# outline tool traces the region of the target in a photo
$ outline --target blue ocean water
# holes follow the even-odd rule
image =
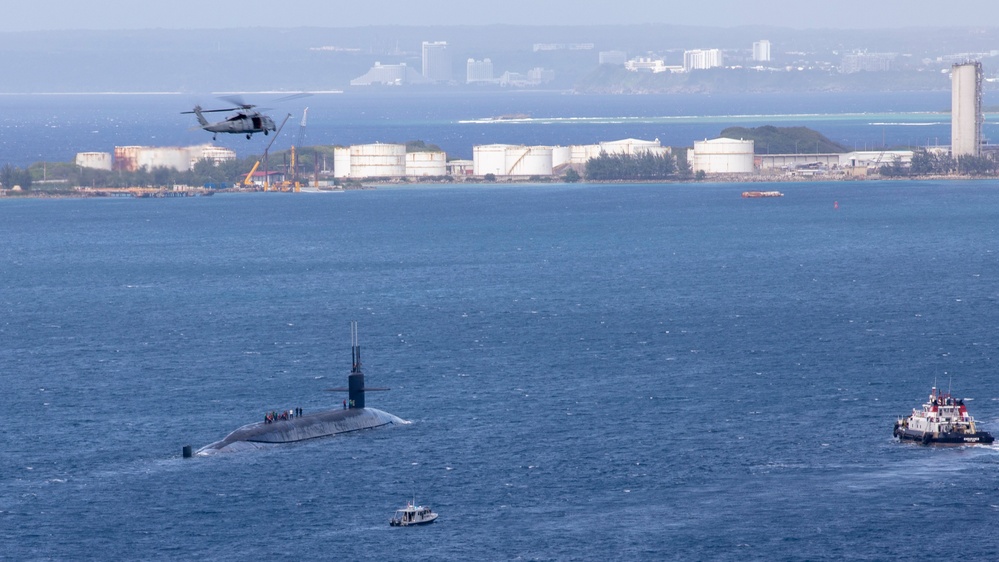
[[[280,122],[285,114],[293,115],[271,150],[285,150],[291,146],[334,145],[421,140],[441,146],[451,157],[471,158],[473,145],[495,143],[555,145],[588,144],[625,138],[659,139],[665,146],[691,146],[696,139],[713,138],[728,126],[807,126],[853,150],[885,147],[950,144],[950,91],[926,92],[793,94],[773,95],[656,95],[642,96],[572,95],[556,92],[458,92],[362,90],[343,94],[319,94],[289,102],[269,104],[280,95],[244,94],[245,101],[270,106],[266,112]],[[198,104],[216,108],[229,104],[209,95],[173,94],[121,95],[25,95],[0,95],[0,162],[23,167],[35,162],[72,162],[79,151],[111,152],[116,145],[175,146],[212,142],[210,134],[197,128],[194,116],[180,114]],[[240,135],[221,135],[215,143],[235,150],[240,157],[261,154],[273,137],[257,135],[249,141]],[[987,139],[997,138],[995,115],[988,115],[983,132]],[[497,116],[523,114],[530,118],[514,122],[487,122]],[[306,128],[300,128],[304,108],[309,107]],[[985,102],[989,104],[994,93],[987,92]]]
[[[778,184],[784,198],[746,200],[739,185],[551,185],[391,188],[335,194],[248,194],[164,200],[0,200],[0,376],[5,417],[0,439],[0,537],[4,557],[15,560],[82,559],[473,559],[884,560],[924,556],[928,544],[945,545],[967,560],[992,560],[999,544],[992,527],[999,511],[999,449],[991,447],[928,448],[892,441],[893,420],[922,403],[934,383],[963,397],[986,430],[999,432],[999,381],[996,377],[999,192],[991,181]],[[342,397],[322,390],[342,385],[349,368],[349,320],[358,320],[368,383],[393,390],[368,397],[370,405],[410,420],[412,424],[240,454],[182,460],[183,445],[202,446],[274,409],[335,407]],[[442,514],[432,527],[400,530],[387,525],[392,511],[414,497]]]

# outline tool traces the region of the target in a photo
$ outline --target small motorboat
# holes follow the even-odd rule
[[[432,511],[430,507],[415,505],[415,502],[409,502],[406,507],[396,510],[395,514],[390,520],[390,526],[408,526],[428,524],[433,522],[439,515]]]

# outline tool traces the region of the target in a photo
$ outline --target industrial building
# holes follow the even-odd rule
[[[451,58],[447,43],[443,41],[435,42],[424,41],[422,44],[422,74],[425,79],[434,82],[448,82],[452,80],[452,69]]]
[[[788,171],[805,168],[826,169],[854,169],[859,168],[876,169],[883,165],[889,165],[896,161],[906,166],[911,165],[913,150],[865,150],[845,153],[831,153],[769,154],[756,156],[757,167],[762,171],[770,171],[777,170]]]
[[[438,177],[447,175],[446,153],[438,151],[407,152],[406,146],[401,144],[388,144],[376,143],[334,148],[334,157],[333,174],[335,178],[346,179],[419,177]]]
[[[693,148],[688,151],[688,160],[694,172],[703,172],[711,174],[722,173],[754,173],[754,140],[739,140],[724,138],[717,138],[712,140],[695,141]]]
[[[984,121],[984,116],[982,110],[982,91],[983,73],[980,61],[953,65],[951,73],[952,87],[952,128],[951,153],[953,157],[966,156],[979,156],[982,139],[982,128]]]

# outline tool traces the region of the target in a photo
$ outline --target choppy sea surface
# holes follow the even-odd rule
[[[966,560],[992,560],[999,549],[999,449],[992,447],[931,448],[892,441],[892,422],[924,401],[934,383],[965,398],[984,429],[999,433],[997,360],[999,312],[999,190],[993,182],[779,183],[782,199],[742,199],[740,185],[550,185],[386,188],[336,194],[248,194],[161,200],[0,200],[0,377],[4,422],[0,438],[0,557],[16,560],[200,559],[653,560],[878,560],[922,558],[935,545]],[[392,390],[367,396],[369,404],[413,423],[252,452],[183,460],[182,446],[201,447],[274,409],[336,407],[349,366],[350,320],[358,320],[367,382]],[[413,498],[441,513],[436,524],[415,530],[389,527],[391,512]]]
[[[694,141],[717,136],[729,126],[811,127],[849,149],[950,144],[950,94],[944,77],[941,92],[846,93],[761,95],[751,94],[706,95],[702,94],[630,96],[574,95],[558,92],[461,92],[377,89],[361,89],[343,94],[318,94],[281,103],[281,94],[242,94],[244,102],[257,104],[280,124],[285,115],[292,115],[277,139],[259,134],[248,140],[241,135],[220,135],[214,144],[233,149],[241,157],[260,155],[273,139],[272,152],[296,146],[396,143],[418,140],[439,145],[452,158],[471,158],[473,145],[496,143],[567,146],[627,138],[656,139],[669,146],[691,146]],[[232,105],[210,94],[184,94],[34,94],[0,95],[0,163],[24,167],[35,162],[72,162],[78,152],[112,152],[115,146],[184,146],[213,142],[211,134],[199,129],[194,116],[180,114],[196,105],[217,109]],[[983,131],[986,140],[997,138],[996,115],[988,114]],[[994,105],[994,92],[986,92],[985,105]],[[228,113],[212,113],[208,116],[221,121]],[[307,107],[306,126],[301,125]]]

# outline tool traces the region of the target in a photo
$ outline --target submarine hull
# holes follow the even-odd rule
[[[223,439],[205,446],[195,453],[199,456],[205,456],[221,453],[260,448],[273,444],[290,443],[390,425],[409,423],[404,420],[386,412],[372,408],[351,408],[330,410],[295,418],[268,423],[260,422],[246,425],[232,432]]]

